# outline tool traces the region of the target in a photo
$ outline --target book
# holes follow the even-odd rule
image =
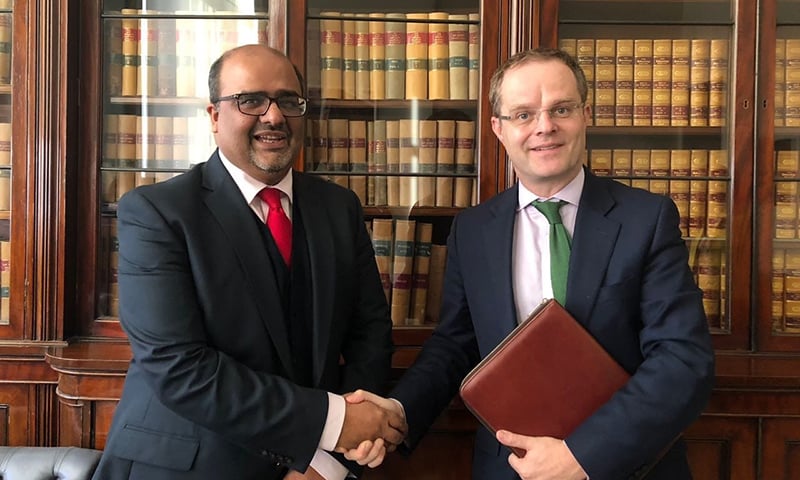
[[[774,126],[785,126],[785,106],[786,83],[785,79],[786,65],[786,39],[776,39],[775,60],[775,67],[774,74],[775,78],[774,89],[774,106],[775,104]]]
[[[429,286],[429,278],[431,250],[431,242],[433,226],[431,223],[421,222],[416,225],[416,234],[414,252],[414,260],[410,306],[410,310],[408,324],[418,326],[424,324],[428,290]]]
[[[311,128],[311,136],[312,148],[310,160],[311,160],[310,167],[311,171],[328,171],[328,131],[327,120],[314,118],[310,120]]]
[[[710,39],[691,39],[691,50],[690,71],[689,122],[690,126],[708,126],[709,114],[708,109],[710,50]]]
[[[437,120],[419,120],[418,172],[426,175],[418,177],[417,184],[417,205],[429,207],[435,206],[436,200],[436,178],[434,175],[437,170]]]
[[[550,299],[542,303],[471,371],[461,383],[460,393],[465,405],[486,428],[493,432],[503,429],[529,436],[545,436],[564,439],[587,418],[610,399],[614,393],[626,384],[630,376],[570,314],[554,300]],[[522,457],[526,452],[513,448],[514,453]]]
[[[449,60],[449,85],[450,99],[455,100],[467,100],[469,97],[469,31],[467,22],[470,17],[466,14],[449,14],[449,20],[454,23],[448,24]]]
[[[342,22],[340,12],[327,11],[320,14],[325,18],[319,19],[320,45],[320,78],[321,98],[334,99],[342,99],[342,66],[343,62],[342,37]]]
[[[353,173],[349,178],[349,188],[355,192],[359,199],[362,205],[368,205],[367,198],[367,194],[366,173],[368,172],[367,155],[367,125],[365,120],[348,120],[348,153],[349,171]],[[336,170],[342,171],[342,167]]]
[[[342,57],[343,61],[342,68],[342,99],[355,99],[356,85],[356,38],[355,23],[353,19],[347,19],[355,16],[351,13],[342,14]]]
[[[612,167],[612,154],[611,149],[594,149],[590,151],[590,171],[597,176],[610,176]]]
[[[445,12],[432,12],[428,14],[430,22],[428,26],[428,99],[435,100],[446,100],[450,98],[449,85],[450,87],[449,72],[449,64],[450,60],[448,32],[449,28],[447,23],[440,23],[435,21],[445,21],[449,20],[449,14]]]
[[[174,19],[163,19],[156,22],[157,43],[158,47],[157,58],[156,93],[159,96],[173,97],[177,96],[176,81],[177,56],[176,47],[176,24]]]
[[[480,13],[469,13],[468,16],[470,22],[468,28],[468,34],[469,76],[468,93],[469,100],[477,100],[479,95],[480,79],[480,24],[479,26],[480,17]]]
[[[727,39],[712,39],[710,45],[709,89],[709,126],[725,126],[727,117],[728,75],[728,53],[729,43]]]
[[[436,178],[436,193],[435,206],[440,207],[453,207],[453,178],[452,176],[455,172],[455,120],[437,120],[437,127],[436,168],[437,173],[447,175]]]
[[[702,302],[709,326],[712,328],[721,328],[721,322],[720,294],[721,282],[721,265],[722,249],[718,246],[711,244],[703,244],[698,247],[697,256],[697,282],[698,286],[702,291]]]
[[[366,178],[366,202],[362,205],[367,205],[371,206],[375,205],[375,177],[374,173],[376,172],[375,155],[375,121],[366,121],[367,136],[366,141],[367,145],[366,150],[366,162],[368,174]]]
[[[778,248],[774,248],[772,256],[772,275],[771,282],[772,290],[771,294],[772,326],[772,331],[781,331],[783,324],[784,283],[784,260],[785,250]]]
[[[371,69],[370,46],[370,36],[368,15],[364,13],[357,13],[355,23],[355,57],[356,61],[355,84],[356,89],[355,94],[355,98],[365,100],[371,98]]]
[[[401,119],[399,122],[399,173],[418,173],[419,163],[419,121],[412,119]],[[405,175],[399,177],[399,206],[411,207],[415,205],[417,201],[417,177]]]
[[[690,173],[691,160],[690,150],[684,149],[674,149],[670,151],[670,196],[678,209],[679,217],[679,227],[684,237],[689,236],[689,204],[690,186],[688,178]]]
[[[633,149],[631,154],[632,160],[632,172],[633,176],[650,176],[650,157],[651,153],[650,150],[644,149]]]
[[[614,126],[615,104],[615,91],[616,77],[615,58],[616,48],[614,39],[597,39],[595,47],[595,74],[594,79],[595,83],[594,96],[594,125],[601,126]]]
[[[387,169],[388,173],[400,173],[400,143],[399,120],[386,120],[386,147]],[[391,175],[387,177],[387,204],[390,206],[400,206],[400,177],[395,175]]]
[[[638,126],[650,126],[652,121],[652,100],[653,78],[653,41],[650,39],[636,39],[634,42],[634,62],[633,69],[634,73],[633,96],[633,125]]]
[[[689,99],[690,77],[690,60],[691,44],[689,39],[676,39],[672,41],[672,60],[670,110],[670,126],[689,126]]]
[[[431,249],[430,264],[428,280],[428,290],[425,309],[425,324],[435,324],[439,322],[443,288],[447,249],[446,245],[440,245],[432,244]]]
[[[426,99],[428,94],[428,13],[408,13],[406,16],[409,21],[406,25],[406,66],[405,81],[406,99]]]
[[[632,176],[632,151],[628,149],[612,149],[611,170],[611,176],[618,177],[626,178]]]
[[[631,39],[618,39],[616,42],[616,52],[615,65],[616,69],[615,90],[615,109],[614,124],[620,126],[629,126],[633,125],[633,98],[634,76],[634,41]]]
[[[12,124],[7,122],[0,122],[0,165],[10,165],[11,163],[12,128]]]
[[[708,180],[708,187],[707,222],[706,231],[706,235],[711,238],[725,238],[727,229],[728,191],[728,182],[724,180]]]
[[[106,21],[106,24],[107,52],[106,61],[106,90],[109,96],[120,96],[122,93],[122,71],[124,60],[122,49],[122,22],[118,19]],[[2,46],[2,39],[3,35],[2,22],[7,18],[10,20],[9,14],[0,14],[0,46]],[[2,52],[0,52],[0,83],[3,83],[3,75]]]
[[[332,173],[331,178],[332,181],[344,187],[349,188],[349,183],[347,175],[337,175],[336,173],[349,171],[349,119],[334,119],[330,118],[327,120],[328,134],[328,171]]]
[[[784,102],[785,106],[785,117],[784,124],[788,127],[796,127],[800,126],[800,38],[786,39],[786,51],[785,84],[786,93]]]
[[[392,265],[393,259],[392,248],[392,244],[394,236],[393,231],[393,219],[375,218],[372,221],[372,233],[371,238],[379,274],[387,303],[391,304],[392,278]]]
[[[593,113],[594,113],[595,67],[595,41],[592,39],[577,39],[576,43],[577,55],[576,61],[583,71],[587,84],[587,97],[586,104],[593,106]],[[594,125],[593,118],[588,125]]]
[[[148,18],[139,18],[139,30],[140,36],[137,44],[138,48],[139,65],[136,95],[147,96],[155,96],[157,93],[158,59],[158,35],[155,20]],[[155,13],[155,12],[147,10],[142,10],[139,12],[146,15]]]
[[[175,44],[176,58],[176,93],[178,97],[195,97],[196,74],[197,68],[197,42],[196,21],[191,18],[178,18],[175,20],[176,28],[176,40]],[[194,14],[194,12],[178,12],[175,13],[190,14]],[[319,70],[318,65],[314,71]]]
[[[387,120],[375,120],[374,123],[374,173],[384,174],[388,171],[387,166]],[[388,205],[387,190],[387,176],[383,175],[374,175],[374,204],[380,206]]]
[[[387,20],[385,27],[385,67],[386,71],[385,80],[385,99],[401,99],[405,98],[406,55],[406,24],[401,21],[387,21],[390,20],[405,20],[405,14],[401,13],[387,13],[385,16]]]
[[[393,325],[398,326],[406,325],[409,312],[414,256],[414,248],[416,225],[416,220],[405,220],[397,219],[395,225],[393,251],[391,308],[391,317]]]
[[[708,185],[704,177],[708,177],[708,150],[700,149],[695,149],[690,151],[690,178],[691,176],[689,191],[689,236],[696,238],[705,236],[707,197]]]
[[[368,25],[369,31],[370,84],[369,97],[371,99],[380,100],[385,98],[386,82],[386,67],[385,23],[382,19],[386,16],[382,13],[369,13],[369,17],[376,20],[370,20]]]
[[[121,71],[122,76],[121,87],[121,95],[126,96],[132,96],[137,94],[138,87],[139,65],[140,61],[139,54],[139,41],[140,35],[139,22],[136,16],[139,10],[133,9],[122,9],[120,13],[124,16],[121,21],[122,37],[121,45],[123,60]]]
[[[475,126],[475,121],[456,121],[455,136],[455,170],[457,175],[454,184],[453,206],[460,208],[471,206],[473,203],[473,190],[474,185],[473,176],[475,172],[474,146]]]
[[[670,106],[671,99],[672,51],[672,41],[669,39],[654,39],[653,44],[652,99],[652,126],[669,126],[671,113]]]
[[[577,38],[560,38],[558,42],[558,48],[571,56],[577,60]]]

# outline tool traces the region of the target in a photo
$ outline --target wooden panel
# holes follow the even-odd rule
[[[108,434],[110,430],[112,420],[114,411],[118,403],[117,401],[97,401],[93,403],[94,409],[94,428],[91,448],[104,449]]]
[[[800,478],[800,419],[765,419],[763,423],[762,442],[763,460],[761,466],[761,474],[758,478],[773,480],[791,480]]]
[[[29,385],[21,384],[0,384],[0,408],[2,412],[0,416],[2,423],[0,426],[0,439],[3,440],[3,445],[14,446],[22,446],[31,444],[32,438],[31,439],[32,426],[29,421],[29,410],[31,406]]]
[[[412,478],[416,480],[463,480],[471,477],[471,469],[474,434],[465,433],[430,432],[423,440],[411,456],[405,457],[397,453],[389,454],[382,465],[376,469],[365,472],[362,478],[369,480],[404,480]]]
[[[686,430],[684,437],[687,443],[690,466],[695,480],[752,480],[756,478],[756,465],[758,429],[758,420],[753,418],[719,417],[703,416]]]

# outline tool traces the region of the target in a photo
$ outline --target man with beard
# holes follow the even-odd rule
[[[133,354],[122,395],[95,479],[238,479],[320,478],[340,480],[361,468],[331,451],[353,449],[366,439],[390,446],[401,441],[406,427],[402,418],[368,402],[348,405],[340,395],[360,388],[382,390],[390,369],[391,322],[359,200],[350,190],[291,169],[303,142],[306,106],[300,74],[282,53],[262,45],[247,45],[226,52],[210,67],[209,78],[211,126],[218,148],[207,161],[168,181],[135,189],[120,200],[118,210],[120,321],[129,338]]]

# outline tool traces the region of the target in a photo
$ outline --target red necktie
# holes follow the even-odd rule
[[[278,189],[268,187],[261,190],[258,195],[269,207],[266,223],[281,254],[287,266],[291,266],[292,232],[292,225],[283,208],[280,201],[281,193]]]

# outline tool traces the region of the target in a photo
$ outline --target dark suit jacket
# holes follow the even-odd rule
[[[281,301],[260,224],[215,152],[208,161],[169,181],[135,189],[120,200],[118,210],[120,317],[133,352],[122,398],[117,408],[103,458],[95,479],[271,479],[287,466],[303,471],[315,452],[327,414],[327,391],[342,393],[359,388],[382,390],[389,373],[391,352],[391,322],[359,201],[353,192],[321,179],[294,172],[294,201],[300,210],[307,239],[312,287],[307,297],[313,311],[313,390],[295,384]]]
[[[567,290],[566,307],[633,377],[628,384],[565,440],[592,480],[624,479],[650,460],[701,413],[712,388],[714,359],[700,292],[687,265],[688,252],[678,227],[678,211],[668,198],[628,187],[612,180],[597,177],[587,172],[574,229]],[[518,192],[517,186],[474,208],[466,210],[456,217],[449,236],[441,322],[415,363],[390,395],[404,403],[410,430],[409,442],[413,446],[454,396],[464,375],[514,328],[517,321],[512,286],[512,243]],[[517,478],[507,463],[507,453],[487,430],[480,429],[476,439],[473,478],[497,480]],[[683,444],[679,442],[651,474],[651,478],[689,479]]]

